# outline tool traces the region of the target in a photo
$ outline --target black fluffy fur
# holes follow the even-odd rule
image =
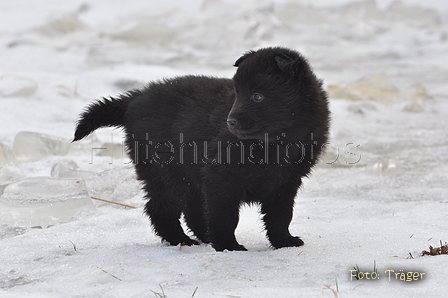
[[[121,127],[125,130],[127,150],[134,163],[138,179],[142,181],[148,201],[144,210],[150,218],[156,234],[172,245],[185,244],[211,243],[216,250],[246,250],[235,238],[234,232],[239,220],[239,209],[242,203],[260,203],[268,240],[274,248],[304,245],[301,239],[290,234],[289,227],[293,212],[294,199],[303,177],[308,175],[322,153],[328,137],[330,117],[326,93],[322,90],[322,83],[315,76],[305,58],[295,51],[277,47],[248,52],[236,61],[237,71],[233,79],[216,78],[201,76],[185,76],[152,83],[142,90],[135,90],[119,97],[97,101],[87,107],[78,120],[74,141],[81,139],[98,128],[109,126]],[[190,239],[182,230],[179,220],[182,213],[189,228],[198,240]]]

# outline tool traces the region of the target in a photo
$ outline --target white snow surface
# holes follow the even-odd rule
[[[210,0],[179,1],[57,0],[1,0],[0,8],[0,297],[371,297],[439,297],[447,293],[448,255],[421,256],[421,252],[448,242],[448,24],[448,1],[375,1],[325,0],[240,1]],[[104,128],[85,140],[70,144],[78,114],[92,100],[142,86],[148,81],[186,74],[201,74],[231,77],[235,70],[231,65],[244,51],[276,45],[294,48],[306,56],[330,93],[332,116],[331,141],[324,158],[298,193],[291,233],[303,237],[304,247],[273,250],[268,245],[256,207],[244,207],[237,231],[237,239],[248,248],[248,252],[215,252],[212,246],[170,247],[154,235],[142,207],[145,201],[128,159],[122,156],[122,132]],[[352,279],[350,270],[357,266],[362,272],[379,272],[380,280]],[[414,272],[425,273],[422,280],[404,281],[396,278],[395,273]],[[134,209],[95,200],[91,196],[138,207]],[[387,270],[394,270],[389,279]]]

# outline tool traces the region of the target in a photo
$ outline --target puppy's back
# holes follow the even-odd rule
[[[202,141],[212,138],[218,134],[219,130],[226,129],[226,117],[233,103],[233,85],[231,80],[204,76],[184,76],[151,83],[143,89],[141,94],[130,102],[125,115],[125,130],[136,137],[150,139],[156,141],[162,141],[171,140],[178,141],[181,133],[187,138],[197,141]]]

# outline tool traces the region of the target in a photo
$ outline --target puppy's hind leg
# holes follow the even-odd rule
[[[210,240],[208,236],[206,219],[205,218],[205,202],[200,190],[196,189],[192,189],[187,193],[186,200],[186,205],[184,211],[184,218],[189,228],[200,241],[204,243],[210,243]]]
[[[168,242],[172,245],[195,245],[199,244],[198,242],[189,238],[184,232],[180,224],[179,219],[183,208],[182,203],[180,198],[172,198],[166,190],[166,186],[159,180],[158,186],[152,189],[147,189],[149,200],[145,206],[145,212],[150,218],[153,227],[156,234]]]

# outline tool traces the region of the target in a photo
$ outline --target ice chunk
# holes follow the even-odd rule
[[[21,227],[11,227],[5,224],[0,224],[0,240],[7,238],[13,237],[18,235],[23,234],[26,232],[26,229]]]
[[[11,181],[17,180],[18,178],[22,177],[22,172],[19,168],[18,169],[14,163],[15,159],[13,152],[10,148],[2,143],[0,143],[0,183],[7,183]]]
[[[403,109],[405,112],[414,113],[420,113],[425,111],[425,109],[420,103],[416,102],[412,102],[407,104],[403,107]]]
[[[13,75],[8,74],[0,76],[0,97],[26,96],[32,96],[37,89],[37,83],[33,80],[24,77]]]
[[[12,150],[7,146],[0,142],[0,168],[6,164],[10,163],[10,162],[14,161],[14,156]]]
[[[15,156],[18,160],[27,161],[38,160],[46,156],[53,155],[64,155],[68,153],[70,142],[69,140],[49,135],[32,132],[19,132],[16,136],[14,140],[13,149]]]
[[[141,43],[161,43],[169,41],[172,39],[174,33],[172,29],[168,27],[165,23],[156,22],[151,19],[143,20],[137,23],[132,27],[120,32],[113,34],[112,37],[118,39],[134,42]]]
[[[59,169],[70,170],[74,170],[78,169],[78,166],[75,161],[74,161],[70,159],[65,159],[61,161],[54,165],[51,171],[52,174],[51,175],[52,177],[56,177],[58,175],[52,175],[56,172],[57,173]]]
[[[410,6],[406,4],[401,1],[395,1],[388,9],[388,11],[395,15],[395,16],[401,20],[405,20],[413,26],[422,28],[427,27],[439,26],[441,22],[439,16],[436,11],[415,6]]]
[[[222,10],[225,5],[222,1],[218,0],[205,0],[202,2],[201,9],[202,10],[206,10],[215,9],[217,8]]]
[[[63,178],[79,178],[77,179],[85,178],[83,179],[93,178],[96,174],[93,172],[88,171],[78,170],[78,167],[74,161],[70,160],[65,160],[54,165],[51,170],[51,175],[52,177]]]
[[[32,227],[36,226],[45,227],[62,223],[68,222],[84,214],[95,211],[95,207],[87,191],[84,181],[79,179],[59,179],[47,177],[34,177],[21,180],[8,185],[4,188],[3,193],[0,197],[0,224],[7,224],[11,226],[28,227]]]
[[[405,92],[404,97],[409,100],[416,101],[430,101],[434,100],[434,97],[429,94],[424,86],[418,83],[413,85]]]
[[[382,74],[371,74],[364,77],[355,82],[350,83],[345,86],[337,85],[330,85],[327,87],[327,91],[330,98],[337,99],[346,99],[355,100],[366,99],[381,102],[389,103],[403,101],[401,102],[406,102],[403,110],[407,112],[423,112],[425,105],[433,101],[434,99],[421,84],[415,84],[405,91],[401,91]],[[362,110],[355,107],[350,107],[351,111],[363,114]]]
[[[92,148],[97,148],[101,147],[100,145],[100,141],[97,136],[95,132],[94,132],[84,138],[82,142],[74,142],[69,144],[69,152],[70,154],[79,152],[83,152],[92,150]]]
[[[125,149],[124,144],[114,143],[109,143],[103,143],[100,148],[104,148],[104,150],[100,150],[97,155],[100,156],[109,156],[113,158],[114,159],[118,159],[127,158],[127,154]]]
[[[0,167],[0,183],[9,183],[25,177],[22,170],[12,163],[10,163]]]
[[[407,102],[403,108],[404,111],[412,113],[419,113],[425,111],[425,106],[429,103],[433,102],[434,99],[421,84],[415,84],[408,89],[404,92],[403,97]]]
[[[114,84],[114,86],[118,88],[123,92],[125,92],[129,90],[134,89],[142,88],[146,83],[141,81],[130,79],[118,79]]]
[[[373,164],[372,169],[374,172],[378,173],[382,173],[387,171],[394,170],[397,168],[397,163],[395,160],[388,158],[381,158],[383,159],[379,160]]]
[[[133,166],[127,166],[105,171],[97,174],[93,177],[86,178],[85,181],[88,191],[92,196],[112,201],[124,203],[135,196],[140,193],[141,188],[141,184],[136,178]]]
[[[387,30],[386,21],[386,15],[381,11],[378,8],[375,0],[367,0],[363,1],[350,2],[342,7],[340,13],[340,20],[342,24],[350,25],[350,35],[343,34],[348,38],[356,37],[363,38],[371,38],[377,34]]]
[[[327,18],[320,10],[308,5],[307,6],[296,2],[289,2],[283,5],[279,5],[275,7],[275,11],[278,18],[283,23],[288,25],[305,24],[314,25],[323,24],[329,21]]]
[[[330,98],[341,98],[353,100],[359,100],[366,99],[381,102],[390,103],[398,101],[400,98],[400,90],[382,74],[371,74],[362,78],[355,82],[348,84],[347,86],[329,85],[327,90]]]
[[[342,7],[341,16],[341,20],[346,23],[353,25],[361,21],[365,22],[367,21],[376,20],[380,21],[383,17],[376,4],[376,0],[364,0],[366,1],[351,2]]]
[[[87,27],[83,22],[78,19],[76,15],[70,14],[66,14],[62,15],[57,15],[57,17],[53,17],[46,23],[37,29],[37,31],[45,35],[50,36],[55,36],[73,33],[73,32],[87,28]]]

